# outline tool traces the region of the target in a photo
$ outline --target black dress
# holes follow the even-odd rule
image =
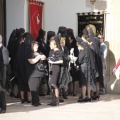
[[[64,52],[63,57],[63,64],[61,68],[61,70],[60,74],[61,72],[59,82],[59,87],[60,89],[63,88],[65,89],[66,92],[68,88],[68,84],[72,81],[72,78],[69,71],[69,66],[68,68],[69,64],[69,61],[70,59],[68,55],[69,55],[69,51],[68,51],[67,47],[62,48],[64,49],[63,54]]]
[[[53,64],[51,65],[50,63],[49,67],[50,65],[49,70],[49,81],[50,85],[56,88],[58,88],[58,82],[60,74],[61,65],[59,64]],[[50,57],[54,58],[54,61],[63,60],[63,59],[62,55],[63,57],[62,52],[61,50],[53,51],[51,49],[49,56]]]
[[[77,72],[75,65],[74,67],[74,63],[71,63],[70,66],[71,68],[70,73],[72,77],[72,80],[73,82],[78,81],[79,77],[78,74],[78,70]],[[78,57],[78,48],[76,44],[76,41],[74,39],[73,41],[70,45],[70,49],[73,48],[74,48],[74,56],[77,57]]]
[[[80,82],[81,86],[85,85],[86,87],[89,82],[88,81],[88,71],[89,73],[88,68],[89,56],[86,50],[84,49],[85,50],[81,50],[79,53],[78,59],[77,60],[77,64],[79,64],[79,68]]]
[[[34,64],[30,64],[28,60],[29,59],[35,58],[35,57],[34,53],[30,52],[27,52],[27,67],[26,71],[28,79],[28,82],[32,97],[32,105],[37,106],[40,104],[39,101],[39,90],[38,92],[41,82],[41,78],[44,77],[45,73],[46,72],[42,72],[38,70],[37,65],[37,64],[39,61],[38,62]]]
[[[34,64],[30,64],[28,61],[28,59],[36,58],[35,57],[34,53],[31,52],[31,51],[27,51],[26,55],[27,54],[26,58],[27,56],[27,66],[26,71],[27,77],[28,79],[32,77],[32,78],[35,77],[39,77],[37,78],[41,77],[40,78],[44,77],[45,73],[46,72],[42,72],[37,69],[37,64],[39,61],[38,62]]]
[[[18,78],[18,82],[19,90],[22,91],[29,91],[28,81],[26,75],[26,61],[25,56],[26,46],[25,42],[22,42],[19,46],[16,57],[16,67]]]
[[[91,87],[91,89],[95,90],[95,85],[93,79],[94,81],[92,73],[93,72],[92,69],[93,71],[92,67],[93,67],[91,63],[91,57],[90,59],[91,56],[89,50],[88,52],[88,48],[85,48],[79,52],[78,58],[76,62],[78,65],[79,63],[79,74],[80,80],[79,78],[80,86],[80,87],[84,85],[90,87]]]
[[[80,65],[80,72],[81,74],[79,74],[79,85],[81,87],[83,85],[91,86],[91,89],[94,90],[96,89],[94,82],[95,82],[95,76],[97,74],[96,66],[95,66],[95,58],[93,53],[92,50],[90,49],[89,45],[84,42],[81,43],[84,45],[84,50],[83,51],[79,52],[78,58],[76,62],[76,64],[79,64]],[[85,79],[86,81],[84,81],[82,82],[83,79],[85,78],[87,78],[87,79]],[[83,59],[86,56],[86,60],[85,59]],[[84,75],[84,71],[86,75]],[[82,63],[84,63],[82,66]],[[89,60],[87,61],[87,59]],[[87,61],[86,63],[85,61]],[[81,67],[83,68],[81,69]],[[85,68],[87,69],[85,70]],[[85,65],[85,64],[87,64]],[[81,74],[83,74],[81,75]],[[84,62],[83,61],[84,61]],[[84,62],[85,62],[85,63]],[[87,66],[86,65],[87,65]],[[86,66],[86,67],[85,66]],[[83,75],[83,76],[82,76]]]

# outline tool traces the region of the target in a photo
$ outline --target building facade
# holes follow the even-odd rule
[[[107,45],[108,49],[107,62],[107,70],[105,78],[105,84],[106,92],[109,93],[120,93],[120,79],[116,80],[116,79],[113,75],[112,77],[112,72],[113,68],[120,57],[120,51],[119,53],[120,47],[119,49],[120,39],[119,41],[120,35],[119,33],[120,29],[120,25],[119,20],[120,22],[120,15],[119,17],[120,12],[119,9],[120,5],[120,1],[118,0],[96,0],[96,1],[93,6],[90,4],[90,0],[42,0],[42,2],[46,3],[44,4],[43,13],[43,29],[47,31],[52,30],[57,32],[59,26],[65,26],[68,28],[72,28],[74,31],[76,37],[77,35],[78,28],[77,21],[77,13],[90,12],[97,12],[104,11],[105,13],[105,41]],[[29,19],[28,15],[29,13],[28,8],[29,8],[28,4],[28,0],[6,0],[6,27],[5,25],[6,31],[5,37],[6,39],[6,44],[13,29],[23,27],[27,31],[29,31]]]

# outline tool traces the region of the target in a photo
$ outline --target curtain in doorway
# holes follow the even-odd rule
[[[42,28],[42,14],[43,2],[34,0],[29,0],[29,4],[30,18],[30,32],[33,36],[35,40],[37,40],[35,39],[39,36],[38,35],[40,28]]]

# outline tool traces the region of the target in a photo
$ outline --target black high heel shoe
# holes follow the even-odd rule
[[[88,98],[87,97],[86,102],[91,102],[92,100],[92,98]]]
[[[63,99],[68,99],[66,94],[63,94]]]
[[[39,106],[43,104],[40,103],[32,103],[33,106]]]
[[[31,103],[31,100],[27,99],[26,101],[27,103]]]
[[[61,103],[65,101],[63,99],[59,99],[60,104]]]
[[[87,96],[86,98],[80,99],[79,98],[78,102],[87,102]]]
[[[52,102],[51,106],[59,106],[59,99],[58,100],[57,98],[55,102]]]
[[[52,106],[60,106],[58,105],[60,104],[55,102],[50,105]]]
[[[97,96],[93,96],[92,99],[93,100],[99,100],[100,96],[98,94]]]
[[[72,96],[73,94],[73,92],[69,92],[68,95],[68,96]]]
[[[21,99],[21,103],[24,103],[26,101],[23,99]]]
[[[48,105],[52,105],[53,103],[53,101],[47,104]]]

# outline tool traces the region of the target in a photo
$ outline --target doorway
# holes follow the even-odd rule
[[[3,42],[5,42],[2,44],[6,45],[6,0],[0,0],[0,34],[1,34],[3,38]]]

